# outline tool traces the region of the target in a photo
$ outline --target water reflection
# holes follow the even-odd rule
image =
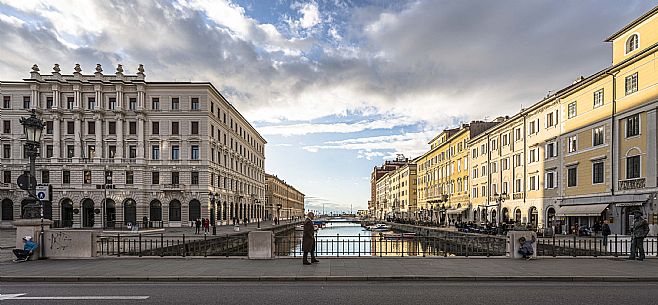
[[[359,223],[346,222],[331,222],[316,231],[316,256],[323,256],[412,256],[433,256],[444,255],[437,245],[419,237],[404,236],[399,232],[392,231],[376,232],[367,231]],[[292,231],[276,237],[276,253],[280,256],[300,256],[304,253],[301,251],[302,231]]]

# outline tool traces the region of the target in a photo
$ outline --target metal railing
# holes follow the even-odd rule
[[[629,257],[632,251],[632,240],[630,236],[611,235],[605,240],[600,236],[585,237],[567,236],[554,236],[550,238],[539,238],[537,244],[537,256],[551,256],[555,257],[562,256],[569,256],[573,257],[584,256],[591,256],[596,257],[600,256],[611,257]],[[643,240],[644,251],[646,256],[658,256],[658,236],[649,236]]]
[[[127,234],[123,235],[118,234],[114,235],[104,235],[98,236],[96,244],[98,256],[136,256],[140,257],[145,256],[179,256],[183,257],[190,256],[201,256],[205,257],[212,256],[247,256],[248,252],[248,239],[246,234],[218,236],[196,235],[165,236],[164,234],[139,234],[135,235]]]
[[[321,236],[316,236],[315,243],[315,256],[334,257],[378,257],[393,256],[397,257],[460,256],[506,256],[506,240],[490,236],[423,236],[399,234],[388,234],[376,233],[372,235],[358,235],[347,236],[343,235]],[[280,256],[303,256],[301,237],[296,234],[289,234],[284,236],[278,236],[275,240],[275,255]]]

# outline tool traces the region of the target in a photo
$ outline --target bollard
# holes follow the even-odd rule
[[[556,244],[556,237],[554,233],[552,237],[553,242],[552,243],[553,253],[553,257],[554,257],[558,256],[556,254],[556,247],[555,242]]]
[[[574,240],[573,249],[573,257],[576,257],[576,251],[577,247],[576,246],[577,241],[577,237],[575,234],[574,237],[573,242]]]
[[[140,232],[138,240],[139,245],[138,243],[138,249],[139,253],[138,257],[142,257],[142,235]]]
[[[120,257],[121,250],[120,243],[120,233],[117,233],[117,257]]]
[[[185,242],[185,234],[182,235],[183,248],[183,252],[182,256],[185,257],[186,255],[187,250],[187,246]]]
[[[618,248],[617,250],[618,245],[618,241],[617,234],[615,234],[615,252],[614,257],[618,257]]]

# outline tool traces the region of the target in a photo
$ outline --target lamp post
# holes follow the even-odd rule
[[[36,218],[36,209],[39,209],[40,221],[41,219],[39,240],[40,246],[40,257],[45,257],[44,234],[44,213],[43,204],[40,199],[36,197],[36,185],[33,180],[35,180],[35,162],[36,158],[39,154],[40,143],[44,124],[42,120],[36,116],[35,109],[32,109],[29,117],[25,118],[20,118],[19,122],[23,126],[26,139],[25,148],[25,152],[29,159],[29,165],[30,175],[28,191],[29,195],[39,202],[30,203],[25,209],[29,209],[29,214],[27,213],[28,218]]]
[[[209,195],[211,203],[211,213],[210,211],[211,224],[213,228],[213,235],[216,235],[216,226],[215,205],[216,197],[214,193],[210,192]]]
[[[108,169],[107,165],[105,168],[105,172],[104,176],[105,178],[103,187],[104,191],[104,197],[102,209],[103,209],[102,214],[102,227],[104,231],[106,228],[108,214],[107,216],[107,190],[108,186],[112,184],[112,176]]]
[[[261,221],[260,214],[260,210],[259,206],[260,204],[260,200],[256,199],[255,201],[257,212],[256,219],[257,217],[257,228],[260,229],[260,219]]]
[[[497,216],[501,218],[502,220],[501,210],[502,204],[505,200],[509,199],[509,197],[506,192],[501,193],[503,194],[494,193],[493,198],[497,205]]]
[[[277,203],[276,208],[277,206],[277,222],[281,221],[280,220],[280,211],[282,207],[282,204],[281,203]]]

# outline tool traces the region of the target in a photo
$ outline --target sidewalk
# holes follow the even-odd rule
[[[236,258],[141,258],[121,258],[115,259],[61,260],[45,260],[22,263],[0,262],[0,282],[7,281],[179,281],[284,281],[307,280],[321,281],[338,280],[366,281],[405,280],[430,281],[642,281],[658,281],[658,259],[648,259],[642,262],[617,259],[572,258],[568,259],[543,258],[529,261],[500,258],[371,258],[321,259],[321,263],[303,267],[300,259],[251,260]]]

